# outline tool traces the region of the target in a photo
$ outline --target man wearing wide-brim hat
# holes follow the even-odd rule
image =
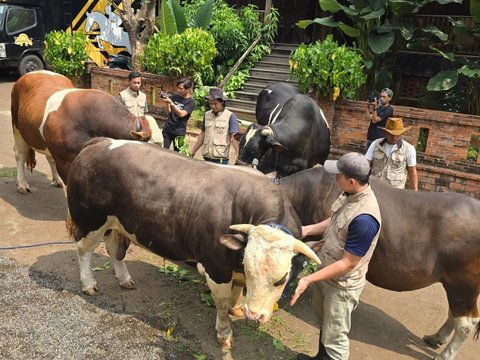
[[[199,148],[204,145],[202,152],[204,160],[211,162],[222,164],[228,164],[231,144],[237,153],[239,153],[239,146],[237,141],[233,136],[240,131],[236,115],[232,112],[225,108],[228,99],[221,88],[211,87],[206,98],[211,109],[205,113],[203,120],[201,132],[197,138],[197,140],[190,151],[193,157]]]
[[[414,146],[410,144],[401,137],[404,132],[408,131],[411,127],[405,127],[402,118],[392,118],[387,119],[386,126],[382,128],[386,133],[386,137],[375,140],[369,147],[365,156],[370,162],[372,169],[372,175],[381,178],[397,188],[404,189],[408,177],[410,188],[415,191],[418,191],[418,177],[416,167],[416,151]]]

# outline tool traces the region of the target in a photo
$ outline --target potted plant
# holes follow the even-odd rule
[[[366,77],[363,70],[363,61],[359,53],[343,45],[340,47],[330,34],[324,41],[319,41],[310,45],[302,44],[292,53],[290,61],[290,73],[298,79],[300,88],[303,92],[314,94],[318,97],[322,97],[335,100],[339,97],[350,99],[356,99],[358,90],[365,82]]]

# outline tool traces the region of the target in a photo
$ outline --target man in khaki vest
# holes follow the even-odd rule
[[[418,176],[416,168],[416,152],[415,147],[400,137],[403,133],[410,129],[410,127],[404,127],[402,118],[389,118],[386,123],[386,126],[381,128],[386,132],[386,137],[375,140],[369,147],[365,156],[370,162],[372,169],[372,175],[377,177],[389,183],[393,186],[401,189],[405,188],[406,181],[408,176],[411,190],[418,191]]]
[[[132,114],[138,117],[141,116],[145,116],[145,118],[148,122],[152,132],[151,138],[149,142],[163,146],[163,135],[155,119],[151,116],[144,114],[148,111],[146,94],[141,91],[140,90],[142,83],[141,74],[136,71],[131,71],[128,77],[129,83],[128,88],[120,92],[118,100],[127,107]]]
[[[326,171],[336,174],[337,183],[343,192],[333,205],[331,217],[319,223],[302,227],[302,236],[313,235],[323,235],[324,244],[319,255],[322,262],[321,268],[314,273],[300,279],[290,304],[293,305],[309,285],[313,283],[313,297],[312,306],[320,324],[319,351],[314,357],[298,353],[297,360],[349,360],[349,342],[348,335],[351,325],[351,314],[358,304],[360,295],[365,285],[368,265],[378,240],[381,224],[380,212],[376,198],[369,184],[370,166],[368,161],[363,155],[356,153],[347,153],[337,161],[327,160],[324,166]]]
[[[227,109],[225,109],[227,98],[222,89],[213,87],[209,91],[207,98],[211,110],[207,111],[204,116],[201,132],[198,137],[190,152],[193,158],[198,150],[204,144],[202,154],[205,161],[223,164],[228,164],[231,144],[238,155],[239,152],[239,145],[234,135],[239,132],[239,128],[237,118],[235,114]]]

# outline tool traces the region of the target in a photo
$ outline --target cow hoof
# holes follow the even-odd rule
[[[244,318],[245,316],[245,314],[242,308],[233,308],[229,309],[229,314],[235,317]]]
[[[96,284],[88,288],[82,289],[82,291],[85,295],[89,296],[93,296],[97,294],[98,290],[97,286]]]
[[[443,342],[439,341],[435,335],[426,335],[423,337],[423,341],[431,347],[435,349],[439,348],[440,346],[441,345],[442,345],[446,342]]]
[[[217,341],[223,351],[227,351],[231,349],[233,341],[232,336],[225,338],[217,335]]]
[[[52,181],[49,185],[53,187],[62,188],[63,188],[63,184],[62,182]]]
[[[136,289],[135,285],[132,279],[133,278],[130,278],[124,281],[125,282],[120,283],[120,287],[124,289],[131,290]]]
[[[29,187],[27,186],[23,187],[22,185],[22,187],[18,187],[17,189],[20,194],[24,194],[25,195],[29,193],[31,193],[31,191]]]

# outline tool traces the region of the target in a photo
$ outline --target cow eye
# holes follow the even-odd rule
[[[273,284],[276,287],[280,286],[286,283],[287,279],[287,277],[288,273],[287,273],[282,277],[283,278]]]

